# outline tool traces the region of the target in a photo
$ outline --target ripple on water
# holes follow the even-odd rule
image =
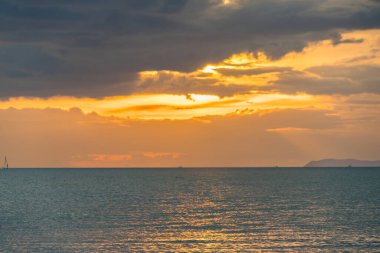
[[[284,251],[324,252],[329,251],[353,251],[376,252],[380,250],[380,170],[360,168],[340,169],[277,169],[129,169],[123,170],[21,169],[10,170],[0,175],[0,252],[91,252],[160,251],[217,252]]]

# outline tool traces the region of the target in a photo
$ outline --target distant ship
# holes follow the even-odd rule
[[[7,158],[5,155],[4,163],[2,169],[8,169],[9,167],[8,160],[7,162]]]

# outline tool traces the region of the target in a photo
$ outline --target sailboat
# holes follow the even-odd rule
[[[8,160],[7,162],[7,157],[5,156],[3,167],[2,169],[8,169],[9,167]]]

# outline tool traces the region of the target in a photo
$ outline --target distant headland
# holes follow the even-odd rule
[[[321,160],[315,161],[311,161],[308,163],[303,166],[305,167],[380,167],[380,160],[374,161],[361,160],[351,159],[323,159]]]

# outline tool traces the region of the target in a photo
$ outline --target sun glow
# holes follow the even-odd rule
[[[208,65],[204,67],[201,71],[201,72],[206,73],[218,74],[216,73],[218,72],[214,70],[218,67],[212,65]]]
[[[263,66],[267,65],[270,61],[266,54],[263,52],[259,52],[255,54],[248,52],[243,52],[238,54],[234,54],[230,57],[224,60],[223,63],[230,66],[238,67],[242,67]]]
[[[189,98],[195,102],[199,102],[203,103],[208,102],[218,101],[221,99],[218,96],[212,95],[193,94],[189,94]]]
[[[12,98],[8,100],[0,102],[0,109],[7,109],[11,108],[20,109],[38,109],[55,108],[68,111],[75,107],[80,109],[85,113],[90,113],[94,112],[102,116],[113,116],[122,118],[137,119],[187,119],[209,115],[226,115],[236,112],[274,109],[280,107],[275,101],[281,101],[281,107],[296,108],[300,106],[309,106],[313,104],[313,97],[304,95],[256,94],[252,94],[238,95],[221,98],[215,95],[199,94],[178,95],[164,94],[151,94],[111,97],[106,97],[102,99],[66,97],[52,97],[47,99],[37,98]]]

